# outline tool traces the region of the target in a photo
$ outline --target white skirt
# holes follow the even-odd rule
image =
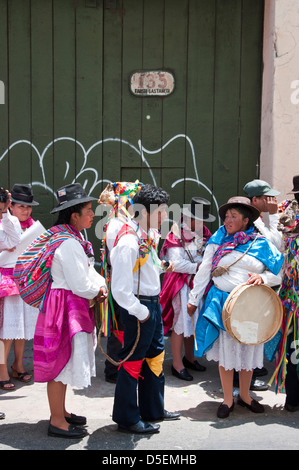
[[[4,297],[4,307],[3,324],[0,330],[0,339],[20,339],[31,340],[34,336],[35,328],[38,315],[38,309],[26,304],[19,295],[15,295],[11,296]]]
[[[177,335],[183,334],[185,338],[193,336],[193,328],[192,321],[191,317],[187,314],[187,306],[190,290],[190,289],[185,283],[184,285],[177,295],[174,298],[172,303],[174,311],[174,317],[172,329],[174,330]],[[193,316],[194,328],[195,328],[201,306],[201,302]]]
[[[211,348],[206,354],[207,360],[213,360],[218,362],[220,366],[227,370],[235,369],[237,371],[244,370],[244,369],[248,371],[257,368],[263,368],[264,348],[263,344],[259,345],[244,345],[235,340],[225,331],[221,329],[219,336]]]
[[[83,332],[77,332],[72,339],[72,349],[71,356],[68,362],[57,377],[53,380],[62,382],[63,384],[78,388],[86,388],[91,385],[91,378],[96,376],[95,356],[96,338],[95,330],[94,333],[90,334]]]

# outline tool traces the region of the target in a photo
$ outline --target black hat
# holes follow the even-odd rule
[[[92,201],[96,200],[98,199],[87,195],[84,190],[80,183],[74,183],[65,186],[57,190],[56,195],[57,193],[57,198],[59,203],[50,213],[52,214],[78,204],[86,203]]]
[[[230,198],[227,203],[219,207],[219,216],[220,216],[222,220],[224,220],[227,210],[231,208],[233,206],[241,206],[245,207],[251,211],[253,218],[252,220],[255,221],[260,215],[260,214],[259,210],[252,205],[250,199],[242,196],[236,196]]]
[[[294,193],[299,193],[299,175],[293,177],[293,187],[292,191],[289,191],[291,192],[287,194]]]
[[[183,215],[202,221],[208,222],[212,222],[216,219],[214,215],[209,214],[210,207],[211,205],[209,201],[203,198],[197,197],[193,197],[190,203],[187,207],[185,206],[182,210]]]
[[[18,204],[26,205],[31,206],[35,206],[39,205],[39,203],[33,200],[33,194],[31,185],[27,184],[15,184],[12,189],[11,192],[11,201]]]

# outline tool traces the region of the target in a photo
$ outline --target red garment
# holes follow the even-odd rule
[[[137,380],[140,376],[140,372],[142,367],[143,360],[139,360],[135,361],[126,361],[119,366],[118,369],[120,369],[120,367],[124,367],[124,368],[131,376]]]
[[[173,322],[174,313],[172,303],[172,301],[175,296],[182,288],[185,283],[192,289],[193,285],[193,281],[194,275],[190,278],[189,284],[188,279],[189,274],[185,273],[173,273],[165,273],[164,275],[161,292],[160,293],[160,302],[162,309],[162,314],[164,335],[166,335],[172,326]]]
[[[174,272],[172,273],[165,273],[163,279],[162,288],[160,294],[160,302],[162,309],[162,314],[164,334],[167,334],[171,327],[172,327],[174,314],[172,303],[173,299],[186,283],[189,288],[193,289],[193,281],[194,275],[191,276],[187,273],[178,273]],[[181,240],[175,236],[171,231],[167,236],[161,251],[161,257],[164,257],[168,248],[183,247]],[[211,237],[211,233],[207,227],[203,224],[203,236],[206,241]]]
[[[117,330],[112,330],[112,334],[114,334],[114,335],[121,344],[123,344],[124,332],[125,331]]]

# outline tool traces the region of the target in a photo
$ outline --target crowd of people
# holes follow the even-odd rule
[[[275,347],[275,385],[286,392],[286,409],[293,411],[299,410],[299,389],[297,351],[298,342],[297,311],[299,233],[298,225],[299,175],[293,178],[292,198],[278,204],[279,193],[266,182],[258,179],[248,182],[244,187],[244,195],[232,197],[219,207],[218,214],[211,214],[211,202],[201,197],[193,197],[188,207],[184,206],[165,239],[161,240],[160,232],[162,224],[167,218],[168,195],[162,188],[134,181],[110,183],[98,199],[87,195],[79,182],[57,189],[57,205],[50,213],[58,215],[55,225],[48,230],[32,218],[32,211],[37,205],[30,184],[15,184],[11,191],[0,189],[0,388],[9,393],[16,388],[11,377],[27,384],[33,380],[46,383],[50,414],[48,433],[52,437],[81,438],[86,436],[86,417],[77,415],[68,410],[66,403],[66,386],[88,387],[96,374],[95,353],[97,338],[105,330],[107,337],[105,380],[116,384],[112,417],[120,432],[150,434],[159,432],[159,421],[180,419],[179,413],[166,411],[164,400],[165,377],[163,371],[165,334],[171,335],[172,373],[178,380],[193,381],[192,371],[204,372],[206,368],[199,361],[203,356],[218,363],[224,399],[217,411],[218,418],[227,418],[234,408],[233,387],[237,384],[240,390],[236,403],[256,413],[264,413],[264,406],[250,396],[250,390],[268,389],[258,378],[264,373],[264,344],[242,344],[226,330],[222,317],[223,307],[231,292],[241,284],[270,286],[280,297],[284,310],[279,339]],[[95,200],[100,204],[111,205],[111,211],[106,225],[101,255],[93,252],[92,244],[83,238],[82,231],[91,228],[94,216],[92,205]],[[34,377],[24,369],[23,360],[25,341],[33,339]],[[215,221],[217,215],[223,223],[213,234],[205,224]],[[10,373],[6,364],[13,343],[14,359]],[[96,326],[98,314],[102,325],[99,333]],[[94,267],[95,260],[101,263],[100,273]]]

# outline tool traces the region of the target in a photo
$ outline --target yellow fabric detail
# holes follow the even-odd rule
[[[149,254],[147,254],[143,257],[137,258],[135,265],[133,269],[133,273],[137,272],[139,268],[141,268],[146,262],[148,258]]]
[[[145,358],[146,361],[149,367],[154,374],[158,377],[159,377],[163,370],[163,365],[165,353],[165,351],[162,351],[159,355],[153,358]]]

